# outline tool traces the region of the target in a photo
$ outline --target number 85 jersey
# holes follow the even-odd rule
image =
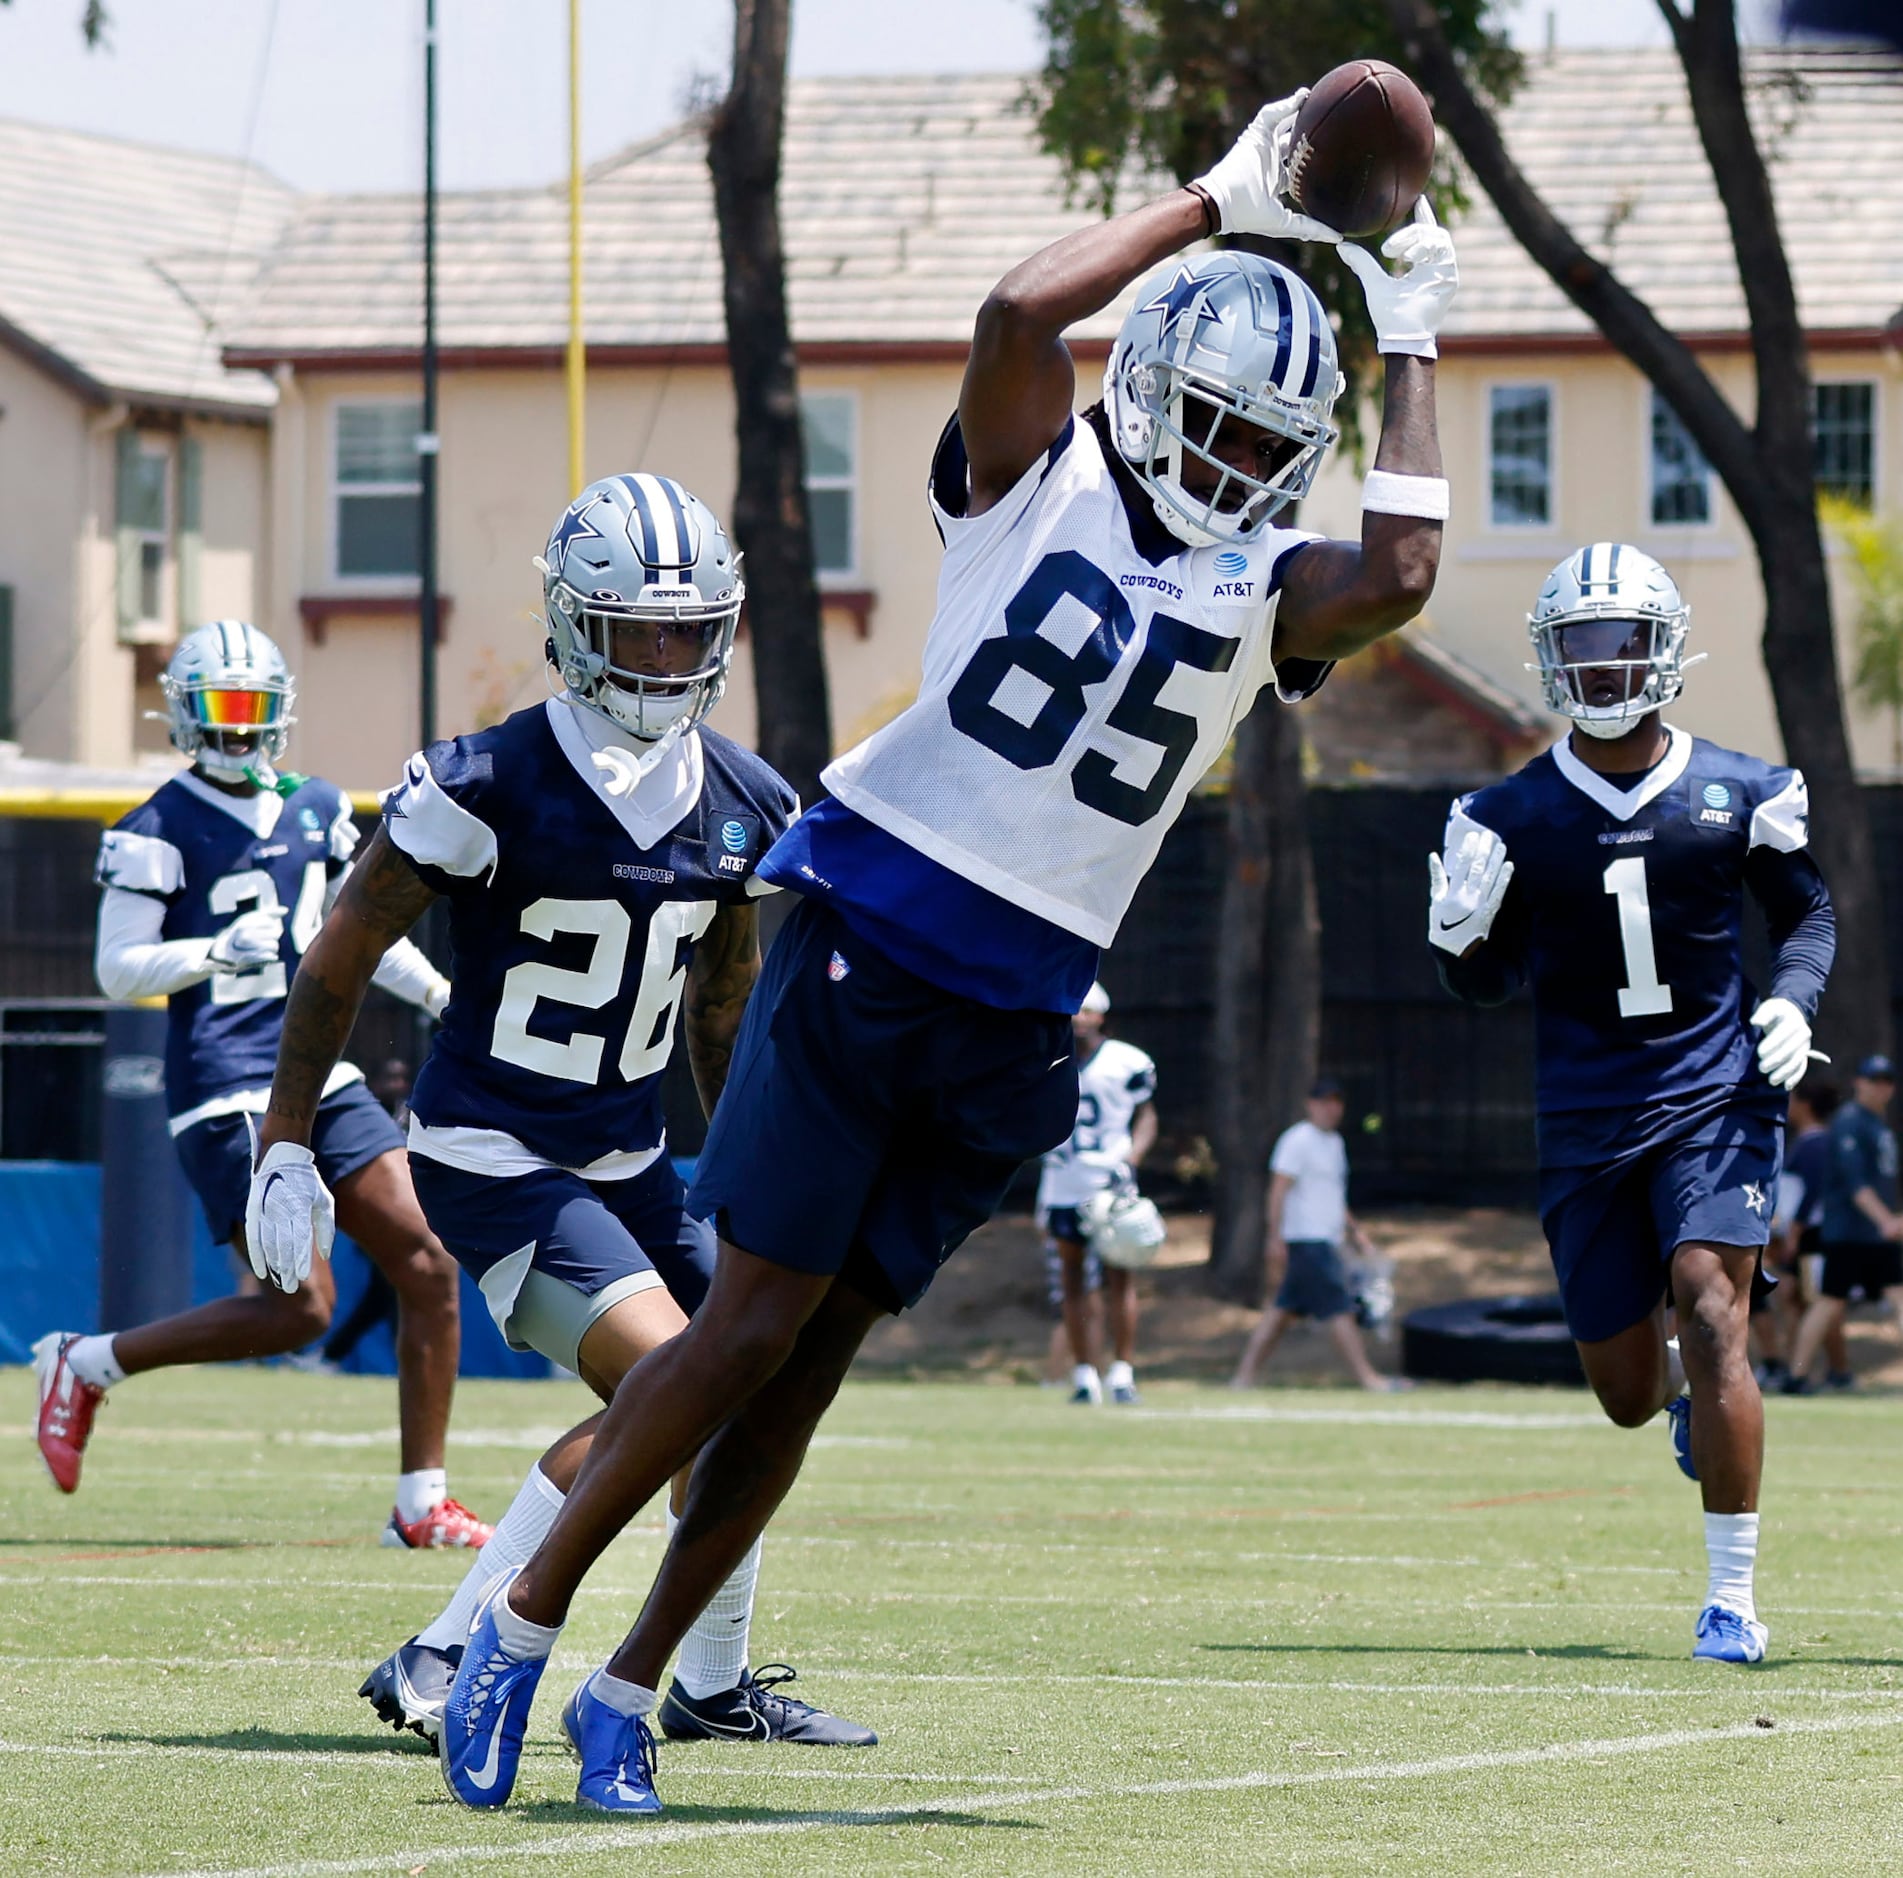
[[[1782,1098],[1757,1069],[1748,1017],[1756,1001],[1741,959],[1743,900],[1747,887],[1764,909],[1774,953],[1772,992],[1814,1015],[1834,950],[1834,925],[1825,885],[1808,854],[1808,799],[1802,775],[1672,729],[1665,757],[1640,777],[1611,777],[1591,770],[1562,741],[1511,777],[1454,803],[1447,830],[1450,855],[1470,822],[1491,830],[1503,840],[1515,873],[1492,931],[1477,950],[1441,965],[1449,989],[1473,1002],[1495,1003],[1529,980],[1534,1003],[1542,1163],[1596,1158],[1648,1109],[1740,1095],[1781,1111]],[[1571,1113],[1575,1122],[1559,1127],[1550,1118]]]
[[[1186,547],[1123,493],[1093,423],[1075,418],[1005,497],[982,515],[969,518],[967,461],[955,421],[933,461],[932,503],[946,546],[918,697],[901,715],[827,768],[823,780],[846,807],[962,877],[1088,941],[1107,945],[1191,789],[1216,759],[1264,684],[1277,682],[1270,649],[1282,577],[1292,554],[1316,536],[1272,528],[1233,546]],[[1309,665],[1281,694],[1291,702],[1318,687],[1328,668]]]
[[[722,903],[743,902],[765,889],[753,869],[798,811],[792,791],[762,759],[704,727],[690,734],[630,790],[618,786],[617,749],[594,714],[560,696],[487,730],[440,743],[411,758],[401,783],[383,798],[388,838],[449,904],[454,991],[412,1097],[411,1150],[482,1174],[522,1173],[540,1163],[614,1178],[633,1174],[657,1157],[664,1143],[662,1084],[693,950]]]

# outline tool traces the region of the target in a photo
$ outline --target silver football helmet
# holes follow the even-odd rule
[[[1527,621],[1537,660],[1526,668],[1539,673],[1548,708],[1574,721],[1584,733],[1604,740],[1621,737],[1644,717],[1677,699],[1682,690],[1684,671],[1702,656],[1684,657],[1690,612],[1670,574],[1652,557],[1627,544],[1599,542],[1573,552],[1549,573]]]
[[[535,565],[544,575],[549,658],[572,695],[641,742],[682,735],[711,711],[725,687],[744,593],[739,556],[714,512],[676,480],[644,472],[607,477],[586,487],[564,511]]]
[[[253,780],[268,788],[275,783],[274,767],[284,754],[294,719],[295,682],[277,645],[252,623],[225,618],[197,628],[183,639],[159,679],[172,743],[210,776],[227,781]]]
[[[1309,489],[1325,452],[1338,436],[1330,414],[1343,384],[1332,327],[1316,295],[1290,269],[1251,253],[1227,251],[1167,263],[1142,281],[1106,365],[1103,399],[1117,450],[1148,489],[1161,522],[1191,546],[1249,539]],[[1261,476],[1228,465],[1212,450],[1219,428],[1232,418],[1288,440],[1279,457]]]

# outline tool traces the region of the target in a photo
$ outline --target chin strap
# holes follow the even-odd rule
[[[637,754],[615,745],[592,753],[592,762],[603,778],[602,786],[608,797],[619,798],[631,796],[644,778],[654,770],[682,738],[686,725],[678,721],[653,743]]]

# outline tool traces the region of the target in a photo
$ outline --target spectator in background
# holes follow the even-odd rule
[[[1047,1254],[1056,1257],[1063,1322],[1073,1364],[1071,1402],[1100,1405],[1107,1385],[1112,1402],[1128,1405],[1137,1402],[1133,1365],[1138,1309],[1134,1272],[1098,1260],[1089,1245],[1079,1210],[1097,1193],[1112,1187],[1135,1188],[1135,1170],[1156,1140],[1155,1065],[1143,1050],[1105,1035],[1110,999],[1101,984],[1093,984],[1072,1021],[1079,1090],[1077,1121],[1069,1139],[1044,1157],[1037,1199],[1038,1215],[1048,1235]],[[1105,1377],[1099,1376],[1091,1332],[1089,1301],[1093,1271],[1102,1287],[1114,1358]]]
[[[1340,1130],[1346,1106],[1340,1083],[1324,1076],[1313,1084],[1306,1103],[1307,1119],[1288,1128],[1275,1143],[1270,1165],[1267,1248],[1269,1270],[1284,1269],[1280,1286],[1249,1339],[1230,1386],[1251,1387],[1292,1320],[1311,1319],[1324,1324],[1351,1374],[1364,1390],[1383,1391],[1407,1386],[1402,1379],[1382,1376],[1370,1363],[1355,1317],[1356,1301],[1342,1258],[1343,1243],[1350,1240],[1365,1257],[1374,1249],[1347,1207],[1348,1164]]]
[[[1765,1260],[1780,1283],[1766,1296],[1762,1287],[1753,1287],[1752,1326],[1759,1344],[1758,1380],[1762,1389],[1782,1388],[1790,1375],[1787,1353],[1793,1349],[1804,1306],[1817,1292],[1816,1276],[1805,1278],[1805,1261],[1814,1259],[1820,1268],[1821,1222],[1830,1163],[1829,1123],[1841,1100],[1835,1086],[1812,1074],[1789,1096],[1787,1141],[1773,1214],[1773,1229]],[[1840,1325],[1826,1337],[1826,1357],[1833,1375],[1848,1368],[1843,1359],[1843,1333]]]
[[[1829,1128],[1830,1160],[1821,1226],[1823,1258],[1821,1294],[1806,1311],[1793,1352],[1788,1393],[1808,1393],[1810,1366],[1829,1331],[1841,1328],[1851,1298],[1884,1299],[1903,1306],[1903,1216],[1898,1214],[1898,1141],[1885,1116],[1896,1087],[1896,1070],[1889,1058],[1873,1054],[1860,1063],[1853,1086],[1853,1100],[1836,1111]]]
[[[397,1313],[396,1292],[375,1266],[366,1260],[367,1276],[366,1287],[346,1317],[334,1327],[321,1348],[321,1363],[334,1368],[341,1365],[369,1333],[381,1324],[389,1324],[394,1335]],[[412,1075],[408,1062],[394,1058],[386,1060],[367,1080],[370,1091],[407,1133]]]

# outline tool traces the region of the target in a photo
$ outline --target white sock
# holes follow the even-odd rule
[[[506,1587],[496,1595],[490,1609],[500,1643],[505,1652],[518,1663],[544,1660],[549,1656],[561,1632],[562,1625],[542,1626],[521,1616],[511,1608]]]
[[[588,1685],[590,1692],[595,1698],[624,1716],[644,1717],[653,1713],[659,1704],[657,1692],[615,1677],[604,1666],[591,1677]]]
[[[1113,1390],[1134,1387],[1134,1374],[1132,1366],[1125,1361],[1117,1360],[1110,1365],[1104,1379],[1106,1386]]]
[[[566,1497],[537,1465],[532,1469],[486,1545],[473,1554],[473,1561],[448,1605],[416,1640],[427,1647],[444,1650],[466,1643],[482,1603],[497,1580],[528,1562],[553,1524]]]
[[[1704,1517],[1709,1569],[1708,1604],[1718,1604],[1748,1620],[1756,1620],[1753,1581],[1759,1530],[1758,1513],[1720,1514],[1707,1512]]]
[[[1081,1363],[1073,1366],[1072,1381],[1073,1388],[1084,1389],[1101,1387],[1100,1377],[1093,1364]]]
[[[682,1641],[674,1676],[690,1697],[700,1700],[736,1688],[748,1663],[750,1625],[763,1541],[757,1540],[705,1609]],[[679,1522],[669,1506],[665,1515],[670,1539]]]
[[[398,1516],[404,1523],[411,1524],[423,1518],[447,1497],[447,1477],[445,1468],[428,1468],[400,1474],[397,1481],[395,1506]]]
[[[1668,1371],[1668,1399],[1677,1395],[1687,1387],[1687,1381],[1678,1338],[1671,1338],[1666,1341],[1666,1351]]]
[[[67,1362],[75,1376],[82,1382],[103,1389],[110,1388],[125,1379],[125,1372],[117,1361],[113,1346],[115,1340],[109,1335],[85,1335],[76,1339],[67,1353]]]

